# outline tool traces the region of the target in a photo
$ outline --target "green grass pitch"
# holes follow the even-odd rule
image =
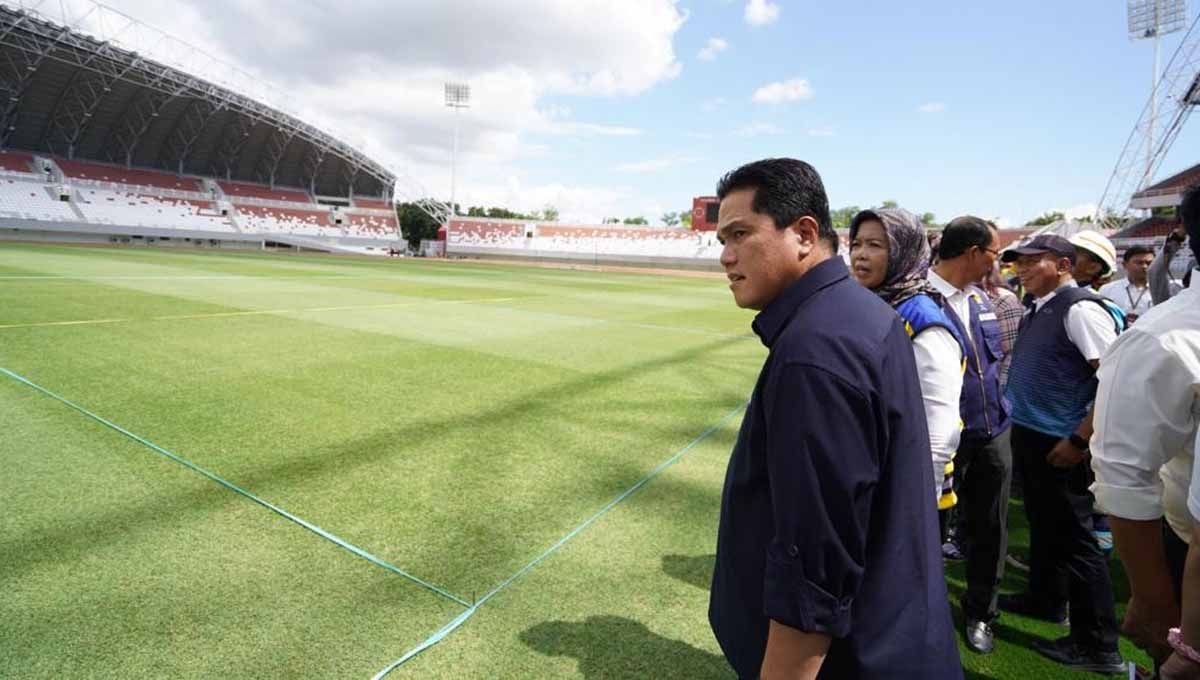
[[[425,261],[45,246],[0,244],[0,366],[145,440],[141,443],[5,374],[0,379],[0,677],[371,677],[463,613],[465,603],[495,593],[446,638],[393,671],[389,678],[730,678],[707,625],[707,594],[724,466],[765,349],[749,331],[750,313],[735,308],[721,279]],[[985,659],[963,652],[969,678],[1073,678],[1027,650],[1030,640],[1063,633],[1051,626],[1007,615],[1000,623],[998,651]],[[159,446],[443,592],[439,593],[340,546],[149,448]],[[664,462],[687,448],[684,456],[528,569],[532,562]],[[948,572],[953,601],[963,586],[961,568]],[[1014,551],[1027,541],[1014,505]],[[1019,572],[1005,585],[1021,587]]]

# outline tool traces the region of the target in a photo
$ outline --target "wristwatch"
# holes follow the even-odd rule
[[[1090,446],[1089,441],[1076,433],[1071,433],[1068,439],[1071,445],[1081,451],[1085,452],[1089,450]]]

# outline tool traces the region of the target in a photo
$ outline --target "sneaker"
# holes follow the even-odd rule
[[[1036,651],[1048,658],[1065,666],[1080,670],[1109,675],[1123,674],[1127,672],[1127,666],[1118,651],[1104,651],[1088,649],[1067,636],[1054,641],[1037,641],[1032,645]]]
[[[965,556],[954,541],[947,541],[942,546],[942,555],[944,560],[955,562],[965,560]]]
[[[999,609],[1027,617],[1039,619],[1060,625],[1069,625],[1068,613],[1066,607],[1048,609],[1044,606],[1035,603],[1032,597],[1027,592],[1018,594],[1001,594],[998,598],[998,605]]]

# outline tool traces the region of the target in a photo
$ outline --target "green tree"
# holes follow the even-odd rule
[[[689,229],[692,228],[692,222],[693,218],[692,213],[689,209],[688,211],[681,211],[678,213],[681,225],[682,226]]]
[[[602,224],[617,224],[621,222],[620,218],[614,217],[607,217],[602,220]]]
[[[928,227],[931,226],[936,226],[936,218],[934,213],[930,212],[924,212],[920,217],[922,224]]]
[[[547,204],[542,211],[544,221],[555,222],[559,219],[560,212],[554,205]]]
[[[1026,226],[1040,227],[1048,225],[1065,219],[1064,213],[1057,211],[1052,212],[1047,212],[1036,218],[1026,223]]]
[[[418,247],[421,240],[429,240],[436,239],[440,224],[415,204],[411,203],[401,203],[396,206],[398,220],[402,233],[412,247]]]
[[[835,229],[847,229],[852,219],[861,209],[857,206],[849,206],[842,208],[831,211],[831,218],[832,224]]]
[[[648,223],[644,217],[638,216],[637,217],[625,218],[623,221],[624,224],[631,225],[647,225]]]
[[[661,220],[665,226],[672,227],[678,226],[680,222],[680,215],[677,213],[668,211],[661,216]]]
[[[880,207],[885,208],[897,208],[899,207],[898,203],[894,200],[884,200]]]

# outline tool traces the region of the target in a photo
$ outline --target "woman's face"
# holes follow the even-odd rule
[[[882,224],[875,220],[867,220],[860,225],[850,246],[851,272],[855,279],[865,287],[872,290],[882,286],[887,274],[889,253],[888,237]]]

